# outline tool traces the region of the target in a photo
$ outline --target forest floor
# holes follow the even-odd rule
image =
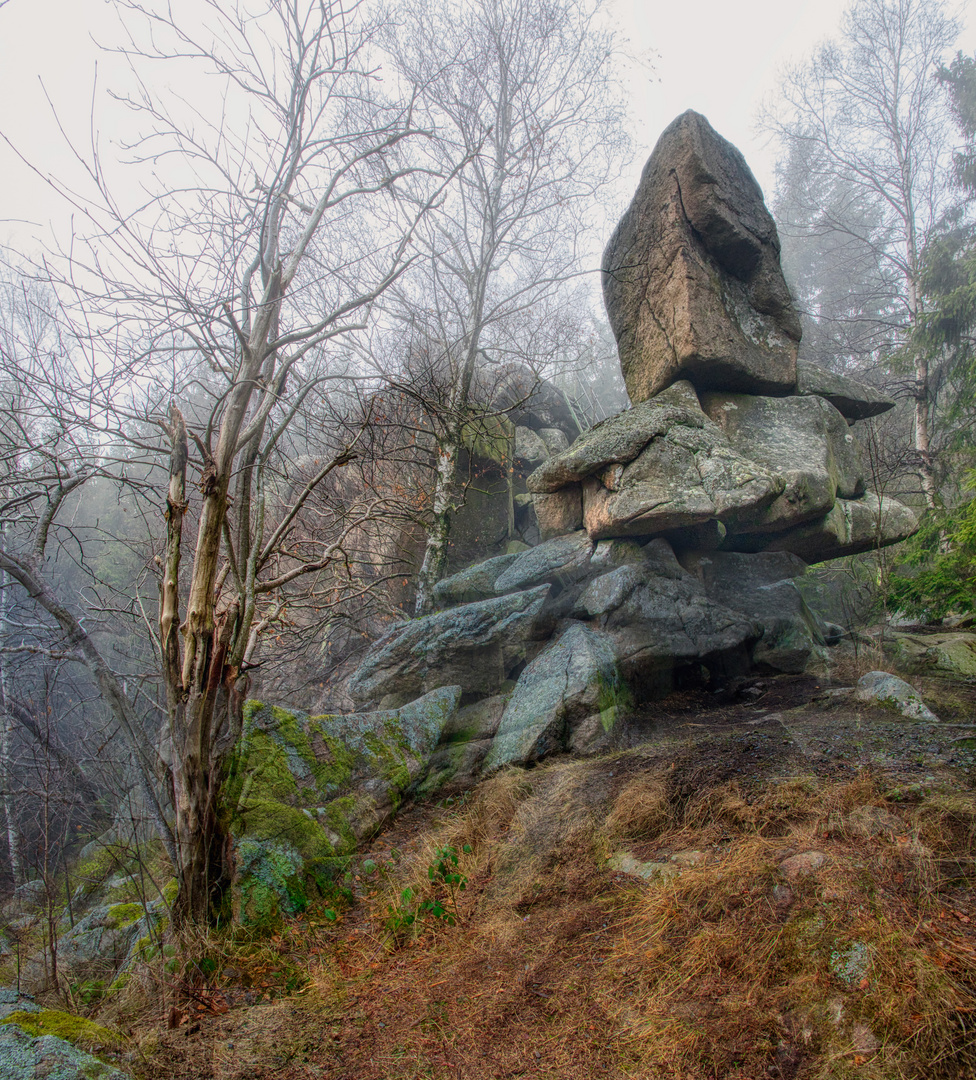
[[[357,899],[334,920],[313,910],[285,923],[270,939],[203,940],[183,977],[147,975],[114,1010],[137,1048],[127,1065],[145,1080],[300,1080],[374,1080],[608,1077],[749,1080],[764,1078],[967,1078],[976,1076],[976,909],[973,854],[976,831],[976,689],[916,679],[943,723],[922,725],[882,709],[862,706],[806,675],[756,679],[722,695],[693,690],[642,710],[631,722],[647,736],[637,746],[598,758],[551,760],[532,770],[504,772],[467,793],[409,808],[357,858],[351,883]]]

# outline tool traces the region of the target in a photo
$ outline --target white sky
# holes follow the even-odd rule
[[[804,57],[819,40],[835,32],[847,0],[641,0],[610,0],[616,23],[628,37],[635,53],[653,53],[654,70],[628,79],[634,117],[635,160],[623,194],[628,199],[641,168],[662,129],[679,113],[691,107],[705,114],[716,129],[741,149],[768,196],[772,189],[774,156],[752,129],[761,99],[776,90],[779,69],[790,60]],[[89,116],[93,93],[106,120],[99,133],[106,157],[112,154],[112,106],[106,95],[113,82],[113,57],[100,56],[90,37],[113,40],[117,33],[112,0],[10,0],[0,8],[0,133],[42,169],[67,174],[71,163],[45,97],[45,87],[67,130],[84,147],[89,141]],[[54,217],[62,228],[68,219],[42,183],[0,142],[0,240],[22,240],[28,221],[40,227]],[[972,53],[975,36],[967,30],[958,45]]]

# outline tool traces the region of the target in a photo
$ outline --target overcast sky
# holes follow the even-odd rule
[[[680,112],[692,107],[705,114],[717,130],[741,149],[766,192],[771,194],[774,162],[772,150],[754,133],[755,113],[764,96],[774,93],[782,65],[807,55],[816,43],[836,31],[847,0],[611,0],[615,23],[629,38],[634,52],[653,55],[654,70],[625,78],[633,101],[635,162],[625,186],[631,193],[644,160],[664,127]],[[111,120],[103,100],[113,81],[113,58],[100,56],[90,38],[108,41],[118,38],[111,0],[10,0],[0,8],[0,132],[39,167],[64,173],[69,162],[45,97],[45,89],[71,135],[83,144],[88,140],[88,120],[93,92],[102,102],[102,114],[110,119],[100,132],[103,143],[112,141]],[[0,142],[3,202],[0,208],[0,239],[21,239],[24,228],[18,221],[44,223],[57,213],[56,204],[35,176]],[[958,44],[972,53],[974,36],[967,27]],[[969,21],[969,4],[961,4],[963,19]]]

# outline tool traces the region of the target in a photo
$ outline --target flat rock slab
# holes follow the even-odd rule
[[[503,715],[496,735],[484,764],[484,772],[489,773],[507,764],[524,764],[565,748],[574,723],[596,712],[604,714],[608,728],[615,722],[617,699],[620,683],[613,643],[610,636],[575,623],[529,664],[520,677]]]
[[[633,403],[646,400],[678,379],[689,378],[697,388],[780,394],[794,392],[800,324],[779,264],[780,245],[773,220],[764,204],[760,188],[739,151],[718,135],[701,115],[688,110],[665,129],[644,169],[636,194],[607,245],[602,264],[605,303],[618,346],[625,383]]]
[[[895,402],[873,387],[850,376],[833,372],[804,360],[798,360],[796,394],[801,395],[815,395],[826,399],[849,421],[854,422],[882,414],[895,407]]]
[[[490,694],[505,680],[508,670],[524,657],[527,644],[538,636],[538,619],[549,592],[549,585],[542,585],[534,589],[463,605],[404,623],[394,628],[372,645],[349,682],[349,691],[355,700],[378,700],[388,693],[419,694],[440,686],[459,684],[469,691]],[[532,549],[515,558],[524,558],[539,549]]]
[[[860,499],[852,500],[839,498],[827,514],[803,525],[770,535],[742,535],[731,538],[731,543],[746,545],[757,543],[759,550],[792,552],[810,564],[861,553],[898,543],[914,534],[918,529],[918,521],[913,511],[893,498],[867,491]]]
[[[585,532],[580,531],[571,535],[550,539],[518,555],[495,580],[495,592],[500,595],[531,588],[545,583],[564,585],[578,580],[586,574],[593,549],[593,543]]]

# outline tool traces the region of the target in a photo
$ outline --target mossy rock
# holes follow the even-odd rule
[[[245,922],[263,922],[281,913],[301,912],[318,897],[331,898],[357,844],[390,817],[425,771],[442,732],[457,711],[461,687],[440,688],[401,708],[360,714],[313,716],[255,702],[247,702],[243,738],[227,789],[233,801],[232,830],[236,843],[235,914]]]

